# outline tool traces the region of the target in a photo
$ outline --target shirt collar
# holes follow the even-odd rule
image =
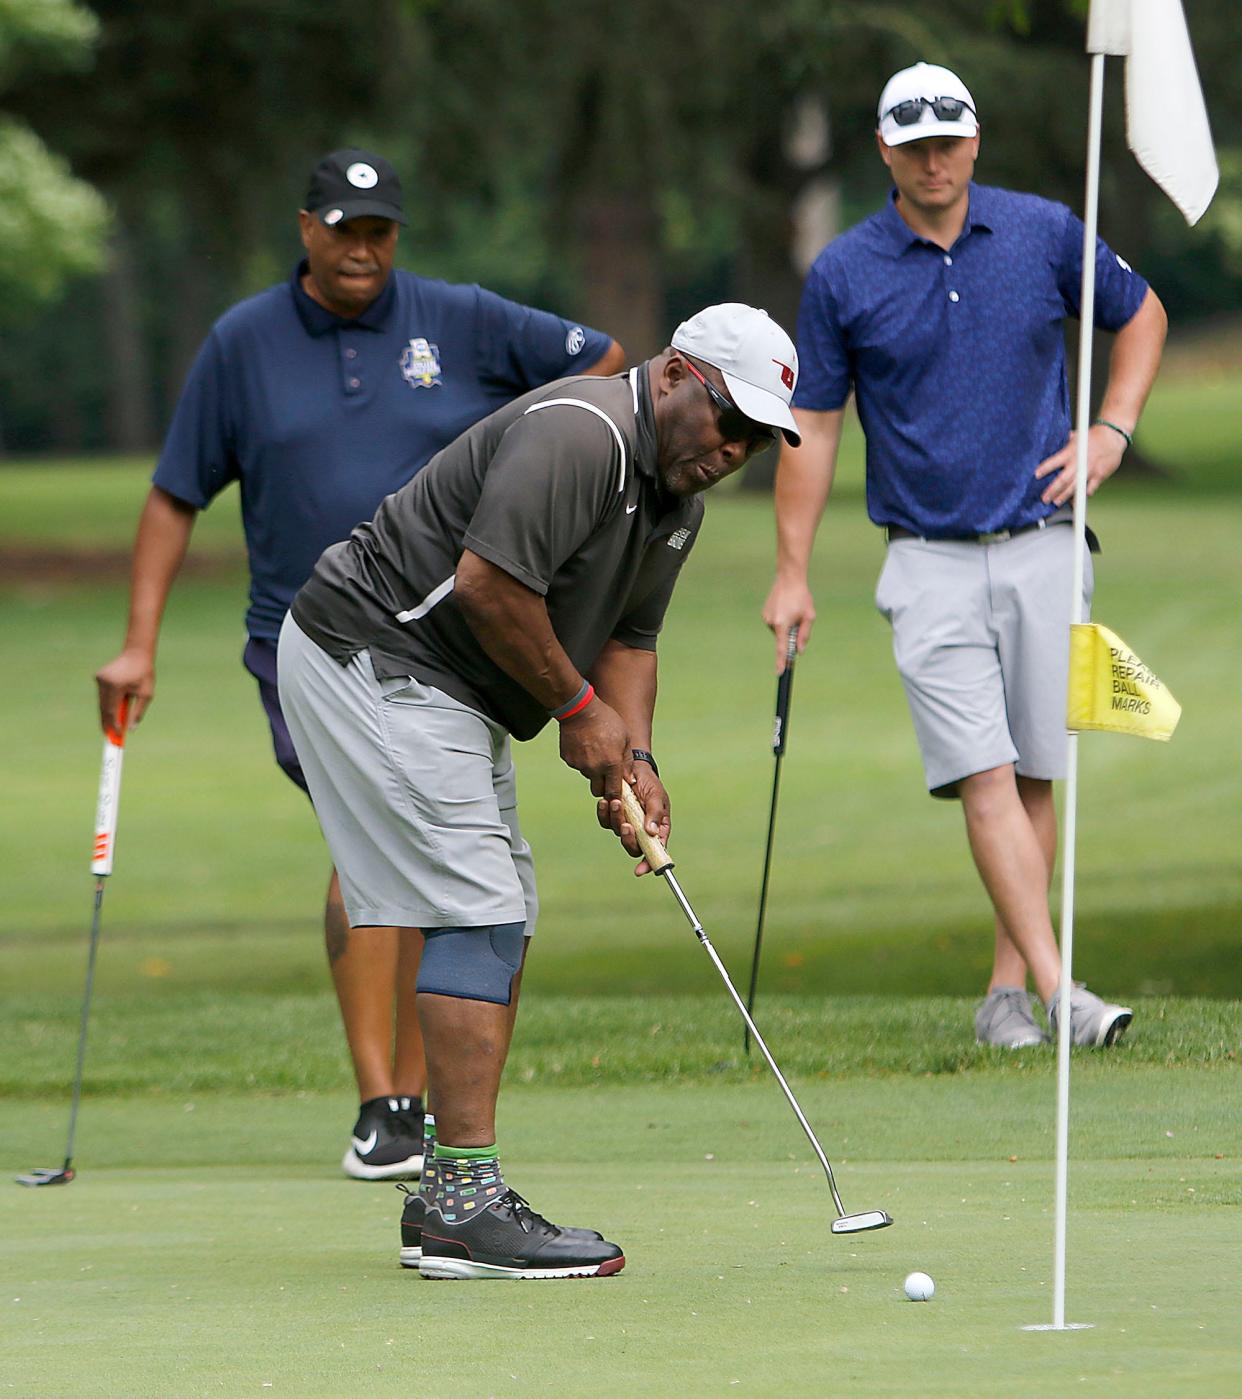
[[[897,189],[893,188],[879,217],[881,226],[886,236],[892,256],[899,257],[912,245],[936,246],[913,231],[897,210]],[[991,191],[972,182],[969,187],[969,200],[966,220],[954,246],[959,244],[974,231],[993,232]]]
[[[635,466],[640,473],[658,484],[657,465],[657,440],[653,404],[650,391],[649,374],[651,361],[647,361],[630,370],[629,379],[635,402],[636,440]]]
[[[290,283],[295,306],[304,327],[311,336],[317,337],[330,331],[345,328],[359,328],[380,332],[386,329],[394,309],[396,298],[396,274],[391,272],[379,295],[358,317],[343,318],[330,311],[311,298],[302,287],[302,279],[308,270],[307,259],[302,259],[293,272]]]
[[[703,503],[698,495],[679,497],[666,492],[658,472],[658,441],[655,424],[653,399],[650,390],[650,369],[652,360],[630,369],[628,376],[635,402],[636,436],[635,469],[655,490],[655,497],[661,512],[655,530],[664,533],[683,522],[691,523]]]

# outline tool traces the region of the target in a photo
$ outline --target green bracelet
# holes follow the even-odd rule
[[[1101,418],[1097,418],[1093,421],[1093,425],[1102,425],[1112,430],[1122,436],[1126,443],[1127,447],[1132,446],[1132,435],[1120,426],[1110,421]]]

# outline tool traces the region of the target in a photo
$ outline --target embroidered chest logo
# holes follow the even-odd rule
[[[683,549],[691,537],[692,531],[686,527],[681,527],[670,536],[667,542],[669,548],[679,551]]]
[[[411,387],[434,387],[442,385],[442,374],[438,346],[423,338],[412,338],[401,355],[400,366],[403,377]]]

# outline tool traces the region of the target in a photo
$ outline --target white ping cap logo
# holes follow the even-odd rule
[[[343,211],[339,208],[334,208],[327,211],[322,217],[322,222],[326,225],[332,226],[339,222],[343,216]]]
[[[359,189],[373,189],[378,183],[379,177],[374,167],[364,162],[356,162],[348,167],[345,173],[346,177],[350,184]]]

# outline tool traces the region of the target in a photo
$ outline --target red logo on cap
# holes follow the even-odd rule
[[[794,372],[791,366],[787,365],[780,361],[774,359],[771,361],[779,366],[781,373],[781,379],[784,386],[788,389],[792,391],[795,385],[795,379]]]

